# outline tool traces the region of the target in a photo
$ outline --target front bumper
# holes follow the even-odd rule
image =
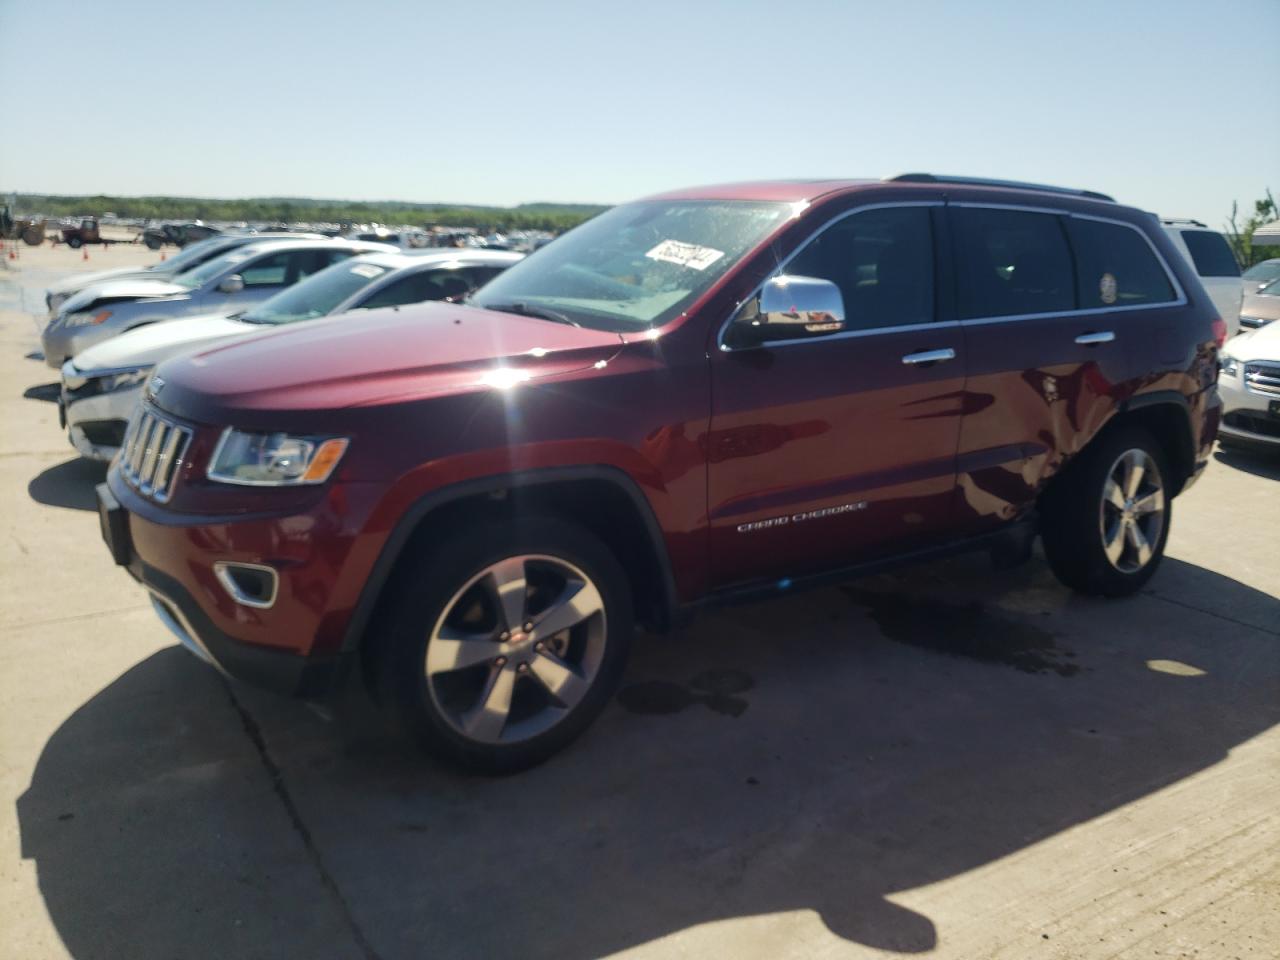
[[[109,392],[80,397],[68,386],[65,371],[60,403],[70,443],[82,456],[92,459],[106,461],[113,457],[121,445],[127,424],[142,395],[142,384]]]
[[[117,325],[107,321],[101,324],[93,324],[70,327],[56,319],[47,324],[41,335],[41,345],[46,364],[54,369],[61,369],[64,363],[85,350],[118,334],[121,330]]]
[[[328,499],[301,513],[216,518],[175,515],[142,497],[122,479],[117,465],[97,489],[102,534],[115,560],[149,591],[158,616],[188,649],[227,675],[282,694],[317,699],[339,690],[356,655],[343,645],[353,603],[348,602],[341,561],[350,545]],[[279,590],[264,606],[238,600],[219,576],[218,567],[224,562],[269,567],[277,572]]]
[[[1246,385],[1242,376],[1245,364],[1240,362],[1241,373],[1234,376],[1221,376],[1217,387],[1224,403],[1224,418],[1219,432],[1223,436],[1256,444],[1280,447],[1280,393],[1261,392]]]

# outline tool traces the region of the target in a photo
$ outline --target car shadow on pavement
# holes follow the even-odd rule
[[[90,511],[98,509],[94,487],[105,479],[108,464],[103,462],[77,457],[45,469],[28,483],[28,495],[38,503],[54,506]]]
[[[910,955],[946,942],[933,919],[898,902],[904,893],[982,867],[1221,762],[1232,748],[1280,723],[1280,601],[1218,574],[1169,558],[1153,582],[1260,612],[1270,631],[1234,623],[1151,594],[1113,603],[1076,597],[1057,586],[1040,562],[992,576],[982,558],[959,558],[891,576],[708,614],[677,637],[640,639],[621,697],[576,746],[540,768],[504,780],[463,777],[424,760],[358,705],[327,723],[305,706],[231,685],[176,647],[142,661],[78,709],[48,740],[19,808],[23,857],[34,858],[47,909],[73,956],[305,956],[595,958],[712,921],[798,910],[815,910],[833,933],[860,944]],[[346,939],[309,954],[305,938],[327,916],[347,916]],[[1098,848],[1096,871],[1124,887],[1124,851]]]
[[[23,394],[23,398],[47,402],[57,403],[61,393],[61,386],[60,382],[34,385],[26,389]]]
[[[1249,450],[1221,447],[1213,454],[1216,461],[1232,468],[1260,477],[1273,480],[1280,480],[1280,450]]]

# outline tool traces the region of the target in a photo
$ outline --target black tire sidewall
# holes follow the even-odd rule
[[[588,531],[573,523],[558,519],[533,518],[505,523],[486,523],[468,527],[441,541],[433,550],[413,558],[389,609],[375,673],[381,695],[402,725],[435,755],[461,768],[488,774],[512,773],[543,762],[575,740],[607,705],[622,677],[634,628],[631,595],[625,572],[608,548]],[[427,688],[424,666],[429,636],[444,608],[461,586],[490,564],[517,554],[542,554],[561,558],[583,571],[594,583],[604,602],[607,636],[604,655],[592,687],[567,718],[549,730],[524,742],[496,745],[475,743],[453,728],[434,703]]]
[[[1164,451],[1147,430],[1137,426],[1121,426],[1105,435],[1059,478],[1046,502],[1041,534],[1047,557],[1056,576],[1069,587],[1085,594],[1118,597],[1135,593],[1154,575],[1162,560],[1173,517],[1169,463]],[[1126,451],[1139,448],[1154,461],[1159,471],[1165,496],[1163,524],[1151,561],[1140,570],[1130,573],[1119,570],[1106,557],[1099,521],[1103,486],[1117,460]]]

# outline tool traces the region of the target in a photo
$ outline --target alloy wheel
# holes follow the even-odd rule
[[[513,743],[542,734],[563,721],[591,690],[601,667],[607,636],[604,602],[598,588],[582,570],[563,559],[545,555],[520,555],[494,562],[470,579],[447,603],[428,640],[424,667],[428,692],[435,706],[454,730],[470,740],[487,744]]]
[[[1152,560],[1159,545],[1165,521],[1165,494],[1159,469],[1154,459],[1144,450],[1136,448],[1124,452],[1113,464],[1104,482],[1099,517],[1104,553],[1113,567],[1123,573],[1132,574],[1144,569]]]

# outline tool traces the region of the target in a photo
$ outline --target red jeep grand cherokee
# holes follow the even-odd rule
[[[431,304],[373,312],[360,324],[320,321],[162,364],[100,495],[103,532],[114,555],[152,594],[156,611],[186,646],[230,675],[297,695],[321,696],[356,663],[386,704],[435,752],[472,768],[506,772],[538,762],[569,743],[603,708],[620,678],[635,623],[661,631],[700,605],[784,590],[970,547],[994,549],[1007,560],[1025,556],[1038,532],[1056,575],[1079,591],[1117,597],[1134,592],[1154,573],[1168,536],[1172,499],[1203,470],[1219,421],[1216,356],[1223,327],[1203,289],[1153,217],[1094,192],[910,174],[890,181],[756,183],[677,192],[613,208],[519,263],[463,304]]]

